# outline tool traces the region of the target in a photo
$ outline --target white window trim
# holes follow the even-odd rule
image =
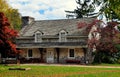
[[[62,38],[61,33],[65,33],[65,41],[64,42],[66,42],[67,42],[66,36],[67,34],[65,30],[61,30],[59,33],[59,42],[62,42],[64,41],[62,41],[61,36]]]
[[[68,58],[71,59],[75,59],[75,48],[69,48],[68,51]],[[74,49],[74,57],[70,57],[70,52],[69,54],[70,50],[70,49]]]
[[[42,32],[38,31],[36,32],[35,33],[35,37],[34,35],[35,39],[35,42],[42,42],[42,38],[41,37],[41,41],[37,41],[37,34],[40,33],[42,37]]]

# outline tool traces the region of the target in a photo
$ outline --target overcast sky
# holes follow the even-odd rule
[[[75,9],[77,5],[75,1],[76,0],[8,0],[8,2],[13,8],[18,9],[22,16],[29,16],[33,17],[37,20],[42,20],[57,19],[65,19],[66,17],[65,9],[66,10],[73,10]]]

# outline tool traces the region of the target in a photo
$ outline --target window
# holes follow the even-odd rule
[[[32,49],[29,49],[28,52],[28,57],[32,57],[33,55]]]
[[[42,38],[41,40],[41,33],[36,33],[36,40],[37,42],[41,42]]]
[[[41,38],[42,34],[40,31],[37,31],[35,34],[35,42],[42,42],[42,36]]]
[[[63,29],[59,34],[59,38],[60,42],[66,42],[66,33]]]
[[[69,57],[74,57],[74,49],[69,49]]]
[[[62,32],[61,35],[61,42],[65,42],[66,41],[65,32]]]

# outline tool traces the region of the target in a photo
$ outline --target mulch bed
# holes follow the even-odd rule
[[[32,68],[15,68],[11,67],[13,68],[9,68],[9,70],[30,70]]]

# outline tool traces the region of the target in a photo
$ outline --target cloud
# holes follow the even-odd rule
[[[54,19],[65,19],[66,17],[65,9],[66,10],[73,10],[75,9],[77,5],[75,1],[76,0],[8,0],[8,2],[13,8],[18,9],[22,16],[29,16],[33,17],[37,20],[41,20]]]

